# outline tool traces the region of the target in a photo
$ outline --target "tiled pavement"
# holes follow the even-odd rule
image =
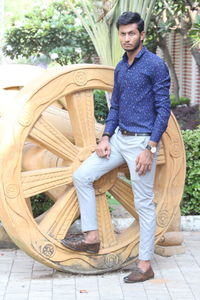
[[[87,276],[73,275],[56,271],[49,268],[35,261],[20,250],[0,250],[0,300],[62,300],[135,300],[200,300],[200,232],[184,232],[185,240],[186,254],[177,255],[170,257],[163,257],[155,255],[153,262],[153,268],[155,272],[155,278],[143,283],[127,284],[123,283],[123,277],[127,274],[120,271],[108,274],[93,276]]]

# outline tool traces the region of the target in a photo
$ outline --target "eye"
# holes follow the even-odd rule
[[[135,33],[134,32],[130,32],[129,35],[130,37],[131,35],[131,37],[135,35]]]

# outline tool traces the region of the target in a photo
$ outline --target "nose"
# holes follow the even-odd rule
[[[129,35],[127,33],[125,36],[125,40],[127,43],[130,39]]]

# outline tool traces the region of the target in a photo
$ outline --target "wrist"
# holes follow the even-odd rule
[[[110,137],[109,139],[109,136],[105,135],[102,135],[101,140],[102,141],[109,141]]]
[[[157,149],[156,146],[152,146],[149,142],[146,147],[146,150],[150,152],[152,154],[156,153]]]
[[[148,145],[150,145],[152,147],[157,147],[157,144],[159,143],[149,140]]]
[[[106,136],[110,138],[110,136],[111,136],[109,132],[104,132],[102,135],[102,137]]]
[[[102,140],[109,141],[110,137],[110,133],[106,132],[105,131],[102,135],[101,141]]]

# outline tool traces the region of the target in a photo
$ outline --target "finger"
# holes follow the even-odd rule
[[[136,161],[136,166],[138,164],[139,160],[139,156],[137,156],[135,163]]]
[[[145,175],[147,171],[147,166],[144,166],[143,170],[142,175]]]
[[[96,152],[96,153],[99,157],[100,156],[99,149],[97,147]]]
[[[140,169],[142,165],[139,163],[136,165],[136,171],[137,173]]]
[[[138,175],[142,175],[144,170],[144,165],[140,165],[140,167],[138,171]]]
[[[106,158],[109,159],[111,151],[111,148],[109,146],[107,150]]]
[[[138,172],[139,177],[140,176],[143,175],[143,168],[141,168]]]
[[[102,155],[102,149],[99,148],[96,152],[97,152],[97,153],[100,158]]]
[[[105,154],[104,155],[102,149],[99,149],[97,154],[98,154],[99,157],[103,157]]]

